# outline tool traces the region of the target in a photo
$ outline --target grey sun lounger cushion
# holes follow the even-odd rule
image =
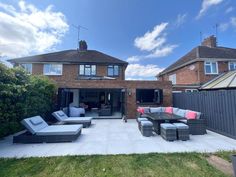
[[[75,135],[82,129],[82,125],[60,125],[50,126],[39,116],[34,116],[36,117],[27,118],[21,121],[21,123],[25,126],[27,130],[33,134],[40,135]]]
[[[62,122],[66,122],[70,123],[72,122],[76,123],[91,122],[91,120],[94,118],[90,117],[69,117],[62,111],[55,111],[57,112],[53,112],[52,114],[58,121]]]
[[[75,135],[81,130],[83,126],[81,125],[56,125],[52,126],[49,126],[42,129],[37,132],[36,131],[36,135],[46,136],[49,135]]]
[[[48,124],[39,116],[34,116],[36,117],[27,118],[21,121],[21,123],[25,126],[27,130],[33,134],[34,134],[40,130],[46,127],[48,127]]]
[[[90,117],[70,117],[66,119],[62,122],[74,122],[77,123],[75,122],[81,123],[92,122],[90,121],[94,118]]]

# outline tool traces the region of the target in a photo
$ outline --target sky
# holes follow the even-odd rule
[[[218,45],[227,47],[236,48],[236,0],[183,0],[179,1],[169,0],[149,0],[147,1],[139,0],[46,0],[0,0],[0,55],[2,61],[12,58],[40,54],[57,51],[77,48],[77,35],[78,31],[74,26],[81,25],[87,29],[80,29],[80,39],[87,41],[89,49],[97,50],[118,58],[130,62],[126,70],[126,79],[131,80],[155,80],[155,76],[160,72],[196,46],[200,44],[201,40],[210,35],[217,35]]]

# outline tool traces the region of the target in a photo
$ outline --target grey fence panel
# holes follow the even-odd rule
[[[206,120],[207,122],[207,127],[208,129],[216,132],[233,138],[236,139],[236,90],[221,90],[219,91],[206,91],[202,92],[184,93],[173,93],[173,105],[174,107],[178,107],[183,109],[187,109],[201,112]]]

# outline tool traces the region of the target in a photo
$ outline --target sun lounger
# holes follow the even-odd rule
[[[66,142],[70,142],[76,140],[81,133],[82,129],[82,125],[53,125],[49,126],[40,116],[36,116],[34,117],[28,118],[21,121],[21,123],[26,127],[27,131],[16,136],[13,136],[13,143],[41,143],[45,142],[47,143]]]
[[[83,124],[84,129],[85,128],[90,126],[91,124],[91,122],[93,118],[91,117],[69,117],[62,111],[55,111],[57,112],[53,112],[52,114],[58,121],[63,123],[66,124]]]

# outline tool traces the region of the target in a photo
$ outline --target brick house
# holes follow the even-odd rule
[[[36,75],[46,75],[55,81],[58,87],[57,103],[58,109],[69,106],[84,107],[86,111],[86,116],[92,116],[96,118],[122,118],[125,114],[127,118],[135,118],[136,114],[136,110],[138,106],[155,106],[159,105],[168,106],[172,105],[172,86],[170,81],[129,81],[125,80],[125,71],[128,64],[129,63],[95,50],[88,50],[87,45],[85,41],[81,41],[79,50],[68,50],[45,54],[8,60],[16,66],[21,66],[26,69],[29,73]]]
[[[173,91],[195,91],[203,85],[203,84],[225,72],[236,69],[236,49],[217,46],[217,40],[215,36],[211,36],[203,40],[201,45],[194,48],[189,52],[167,68],[157,75],[158,81],[172,81],[173,87]]]

